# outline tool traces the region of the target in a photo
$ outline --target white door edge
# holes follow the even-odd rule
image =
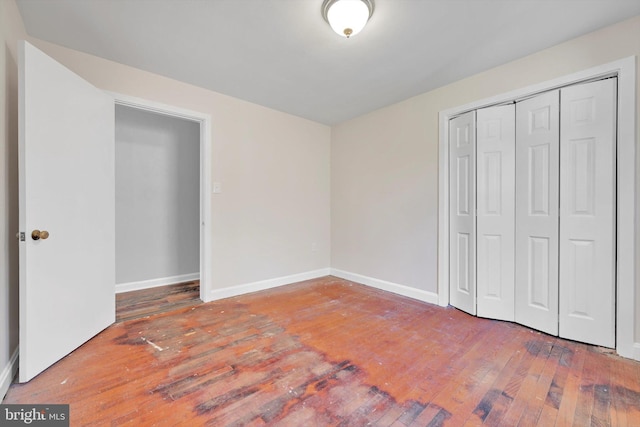
[[[617,256],[616,350],[619,355],[640,361],[640,355],[636,350],[640,344],[635,342],[635,325],[628,319],[635,319],[635,282],[640,267],[636,265],[635,219],[636,215],[636,162],[635,146],[637,141],[636,124],[636,56],[631,56],[564,76],[445,110],[439,112],[438,221],[438,301],[441,306],[449,305],[449,243],[448,239],[449,221],[449,188],[448,123],[449,119],[464,112],[515,100],[542,92],[610,75],[618,75],[618,135],[617,172],[618,196],[616,209],[618,226],[616,238]]]
[[[118,93],[106,91],[114,98],[114,104],[154,113],[196,122],[200,123],[200,248],[200,299],[204,302],[211,301],[212,279],[212,238],[211,233],[212,203],[212,167],[211,155],[212,151],[211,130],[211,115],[174,106]]]

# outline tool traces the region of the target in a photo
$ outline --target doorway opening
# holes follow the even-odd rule
[[[116,252],[116,315],[118,321],[155,314],[207,301],[207,273],[210,269],[210,244],[207,240],[210,214],[210,116],[115,94],[115,198],[116,224],[115,228]]]

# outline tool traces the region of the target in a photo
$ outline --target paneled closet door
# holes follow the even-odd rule
[[[558,335],[558,267],[559,205],[559,91],[556,90],[516,103],[516,225],[515,250],[516,254],[515,273],[515,318],[517,322],[553,335]]]
[[[608,347],[615,347],[615,221],[616,187],[615,172],[616,158],[616,78],[594,82],[561,89],[560,204],[560,336],[575,340]]]
[[[449,125],[449,176],[450,224],[449,236],[450,248],[449,258],[450,282],[450,301],[452,305],[471,314],[476,315],[476,279],[475,268],[476,262],[475,239],[475,205],[476,201],[475,176],[475,110],[450,120]]]
[[[514,285],[515,181],[515,104],[477,109],[477,312],[478,316],[510,321],[514,321]]]

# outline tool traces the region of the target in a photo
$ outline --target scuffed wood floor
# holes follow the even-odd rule
[[[180,308],[193,306],[201,303],[199,291],[199,280],[141,290],[116,294],[116,322],[118,322],[140,318],[170,311]]]
[[[326,277],[244,296],[184,308],[153,316],[115,324],[27,384],[12,386],[4,403],[71,403],[71,425],[194,426],[250,426],[271,425],[305,427],[338,425],[419,426],[460,425],[547,426],[559,425],[640,426],[640,364],[582,344],[551,337],[512,323],[475,318],[452,308],[441,308],[332,277]]]

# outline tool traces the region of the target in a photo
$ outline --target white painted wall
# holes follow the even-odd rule
[[[420,110],[411,100],[398,107],[392,107],[355,119],[333,128],[331,161],[332,203],[332,251],[331,264],[333,268],[435,293],[435,275],[437,264],[437,163],[437,132],[433,137],[433,145],[428,142],[428,134],[423,123],[430,120],[426,112]],[[433,122],[438,117],[435,112]]]
[[[338,125],[332,129],[331,167],[332,197],[332,248],[331,267],[338,269],[411,287],[430,293],[437,293],[438,261],[438,113],[444,110],[545,81],[633,55],[640,55],[640,16],[572,40],[523,58]],[[636,277],[636,306],[634,318],[636,342],[640,342],[640,278]],[[640,245],[640,234],[636,233],[636,245]],[[636,204],[640,201],[636,191]]]
[[[30,38],[31,43],[99,88],[109,91],[210,115],[212,119],[211,143],[212,181],[222,183],[222,194],[213,194],[211,223],[212,261],[212,280],[209,297],[217,297],[234,289],[253,289],[248,284],[313,272],[320,274],[328,271],[330,243],[330,183],[329,179],[330,127],[174,80],[36,39]]]
[[[119,285],[195,274],[199,274],[200,157],[200,123],[118,105],[115,109],[116,229],[116,284]]]

